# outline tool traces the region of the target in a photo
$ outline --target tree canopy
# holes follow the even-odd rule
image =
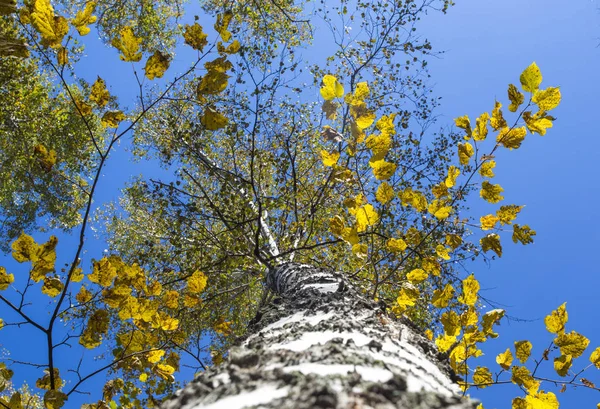
[[[503,246],[531,244],[537,232],[519,217],[524,204],[504,202],[504,188],[494,180],[498,151],[517,149],[535,134],[544,136],[555,120],[551,112],[562,101],[560,88],[543,84],[541,70],[534,61],[477,118],[457,117],[452,129],[436,127],[437,99],[432,92],[426,63],[438,53],[418,31],[418,22],[429,12],[447,13],[451,0],[299,2],[274,0],[238,1],[201,1],[195,16],[186,2],[32,0],[0,3],[1,159],[0,213],[2,250],[23,266],[0,267],[3,332],[18,335],[24,325],[36,330],[45,353],[43,363],[15,357],[4,361],[0,374],[7,382],[24,366],[39,372],[33,379],[47,408],[61,408],[100,374],[108,380],[83,408],[153,407],[181,384],[174,380],[189,367],[195,372],[222,361],[228,349],[271,296],[265,284],[266,269],[290,260],[333,268],[346,274],[367,295],[379,301],[389,314],[409,317],[447,355],[465,390],[515,383],[513,408],[558,408],[557,395],[548,386],[597,388],[580,373],[600,364],[600,349],[588,351],[588,338],[568,328],[565,303],[545,319],[550,345],[537,360],[531,356],[531,342],[521,339],[496,358],[497,368],[477,364],[488,339],[499,337],[495,327],[505,315],[505,310],[485,308],[476,274],[465,274],[464,265],[477,259],[492,260],[503,255]],[[106,166],[126,146],[134,159],[162,168],[159,177],[133,176],[114,201],[99,201]],[[136,97],[128,97],[97,74],[90,82],[78,73],[88,53],[102,47],[113,49],[111,66],[135,85]],[[0,402],[11,409],[23,407],[21,394],[12,390]],[[80,362],[60,362],[61,348],[81,350]],[[474,214],[469,207],[478,200],[489,204],[489,214]],[[99,239],[108,243],[104,254],[89,243]]]

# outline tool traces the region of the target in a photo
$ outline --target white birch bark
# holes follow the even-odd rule
[[[288,263],[274,268],[268,275],[268,286],[279,295],[263,311],[256,323],[251,324],[247,338],[229,352],[228,362],[206,371],[162,405],[163,409],[324,408],[430,409],[434,408],[475,409],[477,402],[462,398],[445,357],[438,353],[434,345],[417,331],[410,323],[391,319],[373,301],[365,299],[338,273],[302,264]]]

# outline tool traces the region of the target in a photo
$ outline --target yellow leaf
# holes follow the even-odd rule
[[[589,344],[589,340],[584,336],[580,334],[575,331],[571,331],[569,334],[565,333],[558,334],[553,343],[560,348],[561,354],[570,355],[574,358],[581,356]]]
[[[454,288],[449,284],[446,284],[443,290],[434,290],[433,295],[431,302],[435,307],[439,308],[443,308],[447,307],[450,301],[453,297],[455,292]]]
[[[9,286],[11,284],[14,282],[14,275],[12,274],[7,274],[6,270],[4,267],[0,267],[0,290],[6,290]]]
[[[499,219],[497,216],[490,214],[489,215],[483,216],[480,219],[481,229],[485,231],[486,230],[490,230],[494,228]]]
[[[465,139],[470,139],[472,136],[472,131],[469,118],[467,115],[463,115],[465,116],[459,117],[454,119],[455,123],[456,126],[466,131],[466,134]]]
[[[491,160],[484,162],[481,166],[479,170],[479,174],[483,177],[491,178],[495,176],[493,172],[493,168],[496,166],[496,162],[492,160]]]
[[[541,111],[548,111],[553,109],[557,107],[561,100],[561,96],[560,89],[555,87],[551,87],[540,91],[535,94],[532,99],[533,102],[536,103]]]
[[[225,13],[217,15],[217,20],[214,26],[217,33],[219,33],[224,42],[229,42],[231,37],[231,33],[227,29],[233,17],[232,11],[226,11]]]
[[[447,234],[445,238],[445,241],[447,245],[451,247],[452,251],[458,248],[462,243],[462,238],[459,236],[455,234]]]
[[[531,409],[531,408],[524,398],[517,397],[512,400],[512,409]]]
[[[60,47],[62,40],[67,33],[69,29],[67,20],[61,16],[55,16],[53,7],[51,5],[49,0],[34,0],[32,10],[33,10],[30,16],[32,26],[39,32],[42,38],[42,45],[54,48]]]
[[[473,381],[476,385],[476,386],[480,388],[484,388],[491,385],[493,382],[491,373],[487,367],[478,366],[475,370],[473,377]]]
[[[190,308],[195,306],[199,304],[201,300],[196,296],[192,294],[185,294],[183,303],[186,308]]]
[[[368,226],[371,226],[377,223],[379,219],[379,216],[377,212],[371,204],[367,204],[357,209],[355,216],[356,218],[356,228],[358,233],[365,231]]]
[[[445,206],[446,202],[445,200],[441,200],[435,199],[437,200],[432,201],[428,208],[428,212],[433,215],[438,219],[445,219],[449,217],[450,213],[452,213],[453,209],[451,206]]]
[[[538,66],[534,61],[531,65],[524,70],[520,77],[521,84],[524,91],[535,93],[539,88],[542,81],[542,76]]]
[[[226,321],[222,316],[214,325],[213,327],[214,331],[218,333],[218,334],[225,335],[229,334],[231,331],[230,327],[232,323],[230,321]]]
[[[172,317],[166,314],[159,310],[158,314],[153,317],[153,321],[152,323],[155,328],[160,328],[165,331],[176,331],[179,325],[179,320]]]
[[[32,237],[22,232],[18,239],[11,244],[11,248],[13,249],[12,255],[15,260],[20,263],[27,261],[36,262],[38,259],[37,253],[39,248]]]
[[[522,210],[523,206],[511,205],[507,205],[505,206],[501,206],[499,210],[496,213],[497,217],[502,225],[513,223],[511,222],[516,219],[518,213]]]
[[[109,322],[109,316],[107,310],[96,310],[90,317],[86,326],[79,340],[80,344],[89,349],[95,348],[101,344],[102,340],[102,336],[108,332]]]
[[[340,153],[338,152],[334,152],[330,153],[325,150],[321,150],[320,154],[323,165],[327,167],[333,167],[338,161],[340,157]]]
[[[487,124],[490,119],[489,113],[485,112],[479,116],[476,120],[476,126],[472,133],[474,141],[484,141],[488,133]]]
[[[345,222],[344,220],[341,216],[337,215],[332,218],[329,219],[329,224],[330,230],[334,236],[341,236],[343,231],[344,231],[345,226]]]
[[[76,267],[73,271],[72,275],[71,276],[71,282],[80,282],[83,280],[84,276],[83,271],[80,267]]]
[[[382,134],[389,135],[395,135],[396,133],[394,122],[396,115],[395,113],[388,116],[384,115],[376,122],[376,128],[381,131]]]
[[[112,283],[113,279],[117,276],[117,271],[115,267],[112,262],[113,259],[109,257],[105,257],[98,261],[94,261],[92,274],[88,274],[88,279],[92,282],[99,284],[104,287],[109,287]]]
[[[427,257],[422,259],[421,267],[427,272],[434,275],[435,276],[439,276],[440,274],[441,268],[439,263],[435,258],[431,257]]]
[[[596,367],[596,368],[600,369],[600,347],[599,347],[595,349],[590,356],[590,362],[594,364]]]
[[[503,188],[498,184],[494,185],[486,181],[482,181],[482,188],[480,191],[480,196],[485,200],[491,203],[497,203],[505,198],[499,194],[503,192]]]
[[[451,188],[455,186],[456,180],[459,175],[460,175],[460,171],[457,167],[453,166],[449,166],[448,173],[444,183],[447,188]]]
[[[568,320],[568,314],[566,310],[566,301],[556,309],[552,311],[550,315],[546,316],[544,321],[547,329],[550,333],[558,334],[562,334],[565,330],[565,326]]]
[[[153,350],[147,353],[147,358],[148,362],[152,363],[156,363],[160,361],[164,355],[165,351],[160,349],[158,350]]]
[[[478,298],[478,293],[480,286],[478,282],[475,278],[473,273],[466,278],[462,282],[462,295],[458,299],[458,301],[466,305],[470,306],[474,306]]]
[[[382,134],[380,135],[370,135],[365,141],[365,145],[372,151],[373,155],[379,155],[383,157],[387,154],[390,149],[392,145],[392,140],[390,134]]]
[[[433,341],[433,331],[430,329],[428,329],[424,331],[425,336],[431,341],[432,339]]]
[[[508,96],[511,103],[508,108],[510,112],[516,112],[518,108],[524,101],[524,95],[519,91],[515,85],[511,84],[509,84],[508,92]]]
[[[355,121],[356,125],[359,129],[363,130],[369,127],[374,123],[375,117],[375,113],[371,112],[363,112],[362,115],[355,117]]]
[[[483,315],[481,325],[483,334],[484,334],[488,337],[493,338],[497,338],[498,334],[493,332],[493,327],[495,324],[499,324],[500,319],[504,316],[506,310],[500,309],[495,309],[490,311]]]
[[[148,378],[148,375],[145,373],[143,373],[139,375],[139,380],[142,382],[146,382]]]
[[[525,340],[523,341],[517,341],[514,343],[515,347],[516,354],[517,360],[518,358],[521,363],[525,363],[528,359],[531,353],[532,346],[531,342]]]
[[[162,300],[163,303],[165,307],[172,309],[174,309],[178,308],[179,304],[179,294],[177,291],[173,290],[169,290],[163,295]]]
[[[183,35],[185,44],[190,45],[194,50],[202,51],[204,47],[208,44],[207,38],[207,34],[203,33],[202,27],[197,23],[195,23],[191,26],[187,24],[184,26],[185,30]]]
[[[91,300],[93,296],[91,292],[88,291],[86,287],[82,286],[79,291],[75,298],[81,304],[87,303],[87,302]]]
[[[452,336],[445,335],[438,337],[435,342],[436,346],[437,346],[439,351],[443,353],[447,351],[455,344],[456,340],[456,336]]]
[[[347,94],[344,100],[346,103],[352,106],[360,106],[364,105],[364,101],[370,92],[367,82],[361,82],[356,84],[355,90],[353,94]]]
[[[378,180],[386,180],[393,176],[396,170],[397,166],[396,164],[388,162],[383,159],[373,162],[369,162],[369,165],[372,167],[374,176]]]
[[[361,244],[357,243],[353,245],[352,246],[352,252],[356,257],[360,259],[364,259],[367,257],[368,253],[368,246],[365,244]]]
[[[526,367],[522,366],[516,366],[516,365],[512,367],[512,374],[511,381],[517,385],[525,387],[529,393],[534,394],[536,393],[539,387],[540,383],[534,379],[529,371]]]
[[[201,271],[197,270],[187,279],[187,288],[189,293],[196,294],[201,293],[205,288],[207,284],[207,278]]]
[[[495,106],[492,112],[492,115],[490,120],[490,124],[492,127],[494,131],[496,131],[507,126],[507,123],[503,116],[501,109],[502,105],[499,101],[495,101]]]
[[[125,116],[122,111],[118,110],[116,111],[109,111],[105,113],[101,119],[101,123],[104,127],[117,128],[120,122],[121,122],[125,120]]]
[[[100,77],[98,75],[97,79],[91,87],[91,91],[89,99],[94,102],[100,107],[104,107],[108,103],[110,98],[110,94],[106,87],[105,81]]]
[[[204,126],[208,130],[214,131],[223,128],[228,124],[228,120],[225,116],[218,112],[214,109],[210,107],[206,107],[200,121]]]
[[[119,38],[114,38],[111,43],[114,47],[121,51],[120,60],[127,62],[137,62],[141,60],[142,54],[139,50],[142,39],[135,36],[131,27],[127,26],[120,30]]]
[[[353,246],[359,243],[359,239],[357,230],[355,226],[351,227],[348,227],[343,229],[341,236],[342,239]]]
[[[440,244],[438,245],[437,245],[435,250],[437,255],[441,258],[445,260],[449,260],[451,258],[449,254],[449,251],[444,245]]]
[[[55,389],[46,391],[43,399],[44,401],[44,407],[47,409],[59,409],[63,407],[66,400],[68,400],[68,396],[64,393]]]
[[[43,293],[51,297],[55,297],[61,293],[64,287],[63,283],[61,281],[58,277],[45,277],[43,285],[41,289],[42,293]]]
[[[440,182],[439,184],[433,186],[431,190],[433,195],[438,199],[449,196],[448,188],[444,182]]]
[[[444,329],[444,333],[449,336],[454,337],[459,336],[461,329],[461,327],[458,314],[454,311],[447,311],[442,314],[440,321],[442,324]]]
[[[475,326],[478,322],[479,318],[478,313],[475,308],[471,306],[462,313],[460,317],[461,319],[461,325],[464,327]]]
[[[165,71],[169,68],[170,62],[170,56],[161,52],[157,50],[152,56],[148,58],[144,69],[145,71],[145,75],[149,80],[153,80],[155,78],[162,78]]]
[[[407,278],[411,283],[416,284],[420,283],[427,279],[428,275],[424,270],[420,269],[414,269],[407,274]]]
[[[459,160],[462,165],[468,165],[469,163],[470,157],[474,154],[474,150],[471,144],[467,142],[463,143],[465,144],[458,144],[458,150]]]
[[[235,54],[236,53],[240,50],[241,46],[241,45],[238,40],[234,40],[233,42],[226,47],[224,46],[222,42],[218,42],[217,45],[217,49],[219,53],[231,54]]]
[[[386,182],[382,182],[379,186],[376,192],[376,200],[380,202],[381,204],[385,204],[391,200],[395,197],[395,194],[393,188]]]
[[[418,191],[413,191],[411,187],[407,187],[404,191],[399,194],[402,202],[402,206],[412,205],[416,210],[420,212],[426,210],[428,205],[424,194]]]
[[[92,15],[95,9],[96,5],[96,1],[88,1],[86,4],[84,9],[77,12],[75,17],[71,22],[73,26],[77,29],[78,33],[82,36],[88,35],[91,29],[87,26],[96,22],[97,17]]]
[[[525,121],[527,128],[532,133],[537,133],[541,135],[545,135],[548,128],[553,128],[553,123],[554,117],[546,114],[542,111],[539,112],[534,115],[531,115],[531,112],[528,111],[523,113],[523,118]]]
[[[554,359],[554,368],[558,375],[562,377],[567,376],[569,370],[572,364],[572,356],[570,355],[564,355],[564,354]]]
[[[386,245],[388,250],[395,253],[402,252],[406,250],[407,246],[406,242],[402,239],[398,239],[392,238],[388,240]]]
[[[517,224],[513,224],[513,232],[512,239],[514,243],[520,242],[524,245],[534,242],[532,237],[536,235],[536,231],[531,229],[528,225],[521,226]]]
[[[545,393],[541,390],[539,393],[527,395],[525,398],[528,406],[526,407],[533,409],[559,409],[559,403],[555,395],[551,392]]]
[[[511,352],[509,348],[508,347],[504,353],[497,354],[496,361],[505,371],[509,369],[512,363],[513,357]]]
[[[498,234],[492,233],[480,239],[480,244],[484,253],[492,249],[500,258],[502,255],[502,247],[500,242],[500,238]]]
[[[56,152],[53,150],[48,151],[44,145],[39,144],[34,147],[34,154],[37,158],[41,167],[47,172],[50,172],[52,168],[56,163],[57,159],[56,156]]]
[[[68,51],[65,47],[61,47],[57,52],[57,62],[59,66],[64,66],[68,61]]]
[[[328,101],[337,98],[344,96],[344,89],[342,85],[338,81],[335,76],[327,74],[322,78],[323,85],[320,89],[320,93],[323,99]]]
[[[414,306],[416,302],[419,298],[419,291],[414,286],[410,285],[411,286],[405,286],[400,290],[399,295],[397,299],[397,302],[400,307]]]

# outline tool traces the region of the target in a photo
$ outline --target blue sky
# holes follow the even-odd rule
[[[545,77],[541,87],[560,86],[563,98],[561,105],[552,113],[558,118],[546,136],[528,135],[522,147],[515,151],[504,151],[498,155],[495,181],[504,187],[505,203],[526,204],[519,218],[538,232],[533,245],[523,246],[504,241],[504,256],[489,266],[481,262],[468,265],[482,283],[482,294],[507,308],[509,315],[529,322],[502,321],[499,339],[486,343],[481,364],[496,369],[494,357],[518,340],[529,339],[533,344],[533,354],[537,359],[552,338],[544,328],[543,317],[566,300],[569,314],[568,330],[575,330],[590,338],[590,350],[600,345],[600,328],[596,315],[599,283],[595,249],[600,240],[600,223],[595,215],[600,192],[596,180],[596,158],[600,143],[596,137],[597,97],[600,93],[598,70],[600,66],[600,5],[597,1],[519,0],[490,1],[474,0],[457,0],[446,16],[433,12],[421,21],[419,33],[431,41],[435,51],[446,51],[440,58],[429,61],[435,95],[443,97],[438,112],[440,126],[450,125],[453,118],[466,114],[473,118],[493,107],[494,99],[507,103],[506,88],[509,83],[518,84],[519,73],[535,60]],[[94,46],[88,49],[91,58],[83,60],[78,69],[79,75],[92,82],[98,74],[106,79],[111,90],[118,90],[121,102],[133,106],[132,96],[138,87],[131,72],[125,69],[123,74],[113,70],[126,68],[118,65],[116,49]],[[133,175],[157,172],[153,165],[145,163],[130,164],[122,146],[111,160],[101,180],[99,202],[117,199],[116,187]],[[482,391],[471,391],[472,396],[481,397],[486,408],[509,408],[511,399],[519,394],[515,385],[499,385]],[[581,390],[569,390],[560,397],[561,408],[592,407],[600,401],[600,393]],[[99,257],[105,246],[97,241],[88,248],[87,258]],[[173,68],[182,70],[191,55],[177,54]],[[488,214],[492,209],[481,202],[473,207],[474,215]],[[600,384],[599,371],[593,368],[583,376]],[[36,355],[36,348],[13,338],[27,350],[30,358]],[[70,239],[61,234],[58,252]],[[24,272],[25,266],[15,267],[12,273]],[[0,335],[0,342],[6,346],[11,343]],[[580,360],[587,363],[588,351]],[[112,64],[99,64],[109,58]],[[185,22],[192,22],[191,13]]]

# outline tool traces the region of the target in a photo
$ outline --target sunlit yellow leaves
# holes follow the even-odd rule
[[[487,181],[482,181],[482,187],[480,191],[480,196],[485,200],[491,203],[497,203],[505,198],[499,194],[505,190],[498,184],[492,184]]]
[[[463,327],[475,326],[478,322],[479,318],[479,316],[477,312],[473,306],[471,306],[462,313],[460,317],[461,323]]]
[[[120,122],[125,121],[125,116],[122,111],[118,110],[116,111],[111,111],[105,112],[101,119],[101,124],[106,128],[117,128]]]
[[[175,331],[179,326],[179,320],[170,316],[166,314],[159,310],[158,314],[154,315],[152,321],[153,327],[161,329],[165,331]],[[199,301],[196,298],[196,305]]]
[[[170,64],[170,56],[161,52],[157,50],[152,56],[148,58],[144,69],[145,71],[145,75],[149,80],[153,80],[155,78],[162,78],[165,72],[168,68]]]
[[[525,363],[528,359],[531,353],[532,346],[531,342],[530,342],[526,340],[522,341],[517,341],[514,343],[515,347],[516,355],[517,359],[522,363]]]
[[[7,274],[7,272],[5,268],[4,267],[0,267],[0,290],[6,290],[10,284],[14,283],[14,275],[12,274]]]
[[[448,218],[450,214],[453,210],[451,206],[446,206],[447,201],[443,200],[439,200],[437,199],[432,201],[428,207],[428,212],[433,215],[438,219],[442,220]]]
[[[584,336],[580,334],[575,331],[571,331],[571,333],[562,333],[557,336],[554,341],[554,344],[560,348],[561,354],[566,355],[570,355],[574,358],[581,356],[589,344],[589,340]]]
[[[375,113],[364,110],[358,110],[352,109],[351,111],[355,119],[355,123],[358,128],[362,130],[367,128],[371,126],[374,122],[375,118]]]
[[[393,188],[386,182],[382,182],[379,186],[376,192],[376,200],[382,204],[385,204],[391,200],[395,197],[395,194]]]
[[[430,341],[433,340],[433,331],[430,329],[428,329],[424,331],[425,335]]]
[[[214,325],[213,327],[214,331],[218,333],[218,334],[225,335],[229,334],[231,332],[231,328],[230,327],[232,323],[230,321],[226,321],[222,316]]]
[[[329,228],[333,235],[340,237],[345,227],[345,223],[343,218],[341,216],[337,215],[332,218],[329,219]]]
[[[229,42],[231,37],[231,33],[227,29],[233,17],[233,13],[230,11],[226,11],[225,13],[217,15],[217,20],[214,26],[215,32],[219,33],[224,42]]]
[[[217,44],[217,48],[220,53],[231,54],[233,54],[238,53],[241,48],[241,44],[238,40],[234,40],[233,42],[226,47],[220,42]]]
[[[448,188],[444,182],[441,182],[436,185],[433,186],[431,190],[435,198],[438,199],[449,196],[449,193]]]
[[[527,409],[559,409],[559,403],[555,395],[551,392],[545,393],[541,390],[539,393],[531,394],[526,396],[525,400],[527,404]]]
[[[368,245],[363,243],[357,243],[352,245],[352,252],[356,257],[360,259],[364,259],[367,257],[368,253]]]
[[[80,115],[85,116],[83,117],[90,115],[92,112],[92,105],[88,104],[86,101],[79,97],[75,97],[74,103],[75,103],[76,108]]]
[[[68,51],[65,47],[61,47],[57,52],[57,61],[59,66],[64,66],[68,61]]]
[[[222,114],[211,107],[206,107],[200,121],[204,127],[208,130],[215,131],[219,129],[224,128],[228,123],[227,117]]]
[[[141,60],[142,54],[139,50],[142,39],[135,36],[131,27],[127,26],[122,29],[119,34],[119,37],[112,40],[111,44],[121,52],[120,59],[126,62],[137,62]]]
[[[35,242],[32,237],[22,232],[18,239],[11,244],[11,248],[13,249],[12,255],[15,260],[20,263],[27,261],[35,262],[38,259],[37,254],[39,247]]]
[[[446,335],[455,337],[458,336],[461,330],[461,327],[458,314],[452,310],[451,311],[447,311],[442,314],[440,321],[442,324]]]
[[[510,112],[516,112],[518,108],[524,101],[524,95],[519,91],[515,85],[511,84],[509,84],[508,92],[508,96],[511,103],[508,108]]]
[[[207,284],[207,278],[201,271],[197,270],[187,279],[187,288],[190,293],[195,294],[201,293],[205,288]]]
[[[530,409],[528,404],[525,399],[520,397],[517,397],[512,400],[512,409]]]
[[[502,105],[500,102],[496,101],[495,100],[495,104],[490,121],[490,125],[491,125],[494,131],[496,131],[507,126],[507,123],[503,116],[501,109]]]
[[[158,364],[153,368],[154,372],[162,378],[170,381],[174,380],[172,375],[175,371],[175,370],[171,365],[163,364]]]
[[[166,351],[158,349],[160,350],[153,350],[149,352],[148,352],[146,356],[148,361],[151,363],[156,363],[160,361],[164,355]]]
[[[46,274],[54,271],[56,257],[56,253],[55,249],[58,242],[56,236],[51,236],[49,240],[45,244],[41,245],[36,244],[32,237],[22,232],[18,239],[11,245],[13,251],[12,255],[15,260],[21,263],[27,261],[32,262],[32,269],[29,275],[33,281],[37,282],[44,278]]]
[[[423,269],[414,269],[407,274],[407,278],[411,283],[416,284],[420,283],[427,279],[428,275]]]
[[[393,176],[396,170],[397,166],[396,164],[386,161],[384,159],[373,162],[369,162],[369,164],[373,170],[373,174],[377,180],[386,180]]]
[[[555,87],[549,87],[548,89],[542,90],[538,92],[533,96],[532,101],[538,105],[540,111],[548,111],[553,109],[557,107],[561,100],[561,96],[560,89]]]
[[[412,187],[406,187],[399,195],[402,202],[402,206],[412,205],[417,211],[421,212],[426,210],[428,206],[427,200],[425,196],[422,192],[417,191],[413,191]]]
[[[43,285],[41,289],[41,292],[51,297],[55,297],[61,293],[64,287],[63,283],[61,281],[58,277],[45,277]]]
[[[143,373],[139,375],[138,379],[142,382],[147,382],[148,376],[148,374],[144,373]]]
[[[508,347],[505,352],[498,354],[496,358],[496,362],[505,370],[509,370],[513,360],[513,356],[511,351]]]
[[[455,123],[456,126],[460,128],[465,130],[466,134],[465,139],[470,139],[472,136],[472,131],[470,121],[468,115],[463,115],[465,116],[459,117],[454,119]]]
[[[200,101],[204,100],[204,95],[215,95],[220,93],[225,90],[228,84],[228,80],[229,76],[225,72],[232,68],[232,64],[225,57],[221,57],[204,64],[207,72],[201,79],[197,88],[197,96]]]
[[[179,294],[177,291],[173,290],[168,290],[170,291],[166,291],[162,298],[163,305],[171,309],[176,309],[179,305]]]
[[[513,220],[515,220],[519,212],[522,210],[523,206],[511,205],[507,205],[505,206],[501,206],[499,210],[496,213],[499,220],[502,225],[511,224]]]
[[[522,366],[512,366],[512,374],[511,381],[516,384],[525,388],[530,393],[536,393],[539,387],[539,381],[536,381],[531,375],[530,371],[526,367]]]
[[[51,171],[57,160],[56,153],[54,150],[48,150],[45,146],[41,144],[37,144],[34,148],[34,155],[39,162],[40,166],[47,172]]]
[[[376,128],[381,131],[382,134],[389,135],[395,135],[396,133],[394,122],[396,115],[395,113],[388,116],[384,114],[376,123]]]
[[[538,66],[535,62],[534,62],[521,73],[520,80],[521,84],[524,91],[535,93],[539,88],[542,81],[542,76]]]
[[[487,235],[480,239],[480,244],[484,253],[492,249],[500,258],[502,255],[502,247],[500,242],[500,238],[498,234],[493,233]]]
[[[459,175],[460,175],[460,170],[456,167],[454,166],[450,166],[448,170],[447,176],[444,182],[447,188],[451,188],[455,186],[456,180]]]
[[[35,0],[33,3],[32,12],[30,16],[31,23],[35,29],[39,32],[42,38],[42,44],[54,48],[60,47],[62,40],[67,33],[69,29],[67,20],[63,17],[54,15],[54,10],[50,3],[50,0]]]
[[[398,239],[392,238],[387,241],[386,245],[388,250],[395,253],[403,252],[407,248],[407,244],[406,243],[403,239]]]
[[[185,44],[190,45],[194,50],[202,51],[204,47],[208,44],[207,38],[207,34],[203,33],[202,26],[195,22],[192,26],[185,24],[185,30],[183,34]]]
[[[85,6],[84,9],[77,12],[75,18],[71,22],[73,26],[77,29],[78,33],[82,36],[88,35],[91,29],[87,26],[96,22],[97,17],[92,15],[95,9],[96,5],[96,1],[88,1]]]
[[[449,350],[455,343],[457,338],[456,336],[442,335],[435,340],[435,343],[437,347],[440,352],[445,352]]]
[[[596,368],[600,369],[600,347],[597,347],[592,353],[589,358],[590,362],[596,366]]]
[[[338,161],[340,157],[340,153],[338,152],[334,152],[330,153],[325,150],[321,150],[320,154],[321,156],[321,160],[324,166],[329,167],[333,167]]]
[[[476,120],[476,126],[472,133],[472,136],[475,141],[484,141],[488,133],[487,125],[490,119],[489,113],[485,112],[479,116]]]
[[[59,409],[63,407],[66,400],[68,400],[68,396],[64,393],[58,390],[54,389],[55,390],[48,390],[44,395],[43,399],[44,403],[44,407],[47,409]]]
[[[557,308],[557,309],[552,311],[550,315],[546,316],[544,321],[547,329],[550,333],[558,334],[562,334],[565,330],[565,326],[568,320],[568,314],[566,310],[566,303],[564,303]]]
[[[536,115],[531,115],[531,112],[528,111],[523,113],[523,118],[526,124],[527,128],[532,133],[537,133],[543,136],[546,134],[547,129],[553,127],[553,123],[554,117],[548,115],[541,111],[535,114]]]
[[[533,242],[533,238],[532,237],[536,235],[536,231],[531,229],[528,225],[521,226],[517,224],[513,224],[513,232],[512,239],[515,244],[519,242],[524,245],[529,244]]]
[[[105,257],[98,261],[94,261],[93,265],[93,269],[92,273],[88,275],[88,279],[92,282],[96,283],[104,287],[107,287],[111,285],[113,280],[117,275],[117,271],[115,267],[111,261],[116,260],[112,257]]]
[[[475,371],[473,375],[473,381],[478,388],[484,388],[491,385],[493,382],[491,373],[487,367],[482,367],[478,366]]]
[[[496,166],[496,162],[492,160],[491,160],[484,162],[481,166],[479,170],[479,174],[483,177],[491,178],[495,176],[493,172],[493,168]]]
[[[344,99],[346,103],[352,106],[360,106],[364,105],[364,101],[370,92],[367,82],[361,82],[356,84],[356,87],[353,94],[347,94]]]
[[[480,221],[481,229],[485,231],[486,230],[490,230],[494,228],[499,219],[497,216],[491,214],[487,215],[480,218]]]
[[[504,316],[506,310],[500,309],[496,309],[489,311],[483,315],[481,322],[482,331],[484,335],[491,338],[495,338],[499,335],[493,332],[493,326],[499,323],[500,319]]]
[[[467,142],[459,144],[458,145],[458,152],[459,160],[462,165],[468,165],[469,161],[471,157],[474,153],[474,150],[471,144]]]
[[[356,220],[356,228],[359,233],[365,231],[368,226],[372,226],[379,221],[379,215],[371,204],[367,204],[357,209],[355,214]]]
[[[419,293],[418,289],[411,285],[405,285],[400,291],[396,301],[400,307],[405,308],[410,306],[414,306],[419,297]]]
[[[425,257],[427,258],[423,258],[421,264],[421,268],[428,273],[434,275],[434,276],[438,276],[440,275],[441,267],[438,261],[433,257]],[[420,243],[415,243],[416,246]]]
[[[570,355],[562,355],[554,359],[554,368],[558,375],[562,377],[567,376],[568,372],[572,365],[572,356]]]
[[[105,81],[101,77],[97,77],[97,79],[94,83],[91,88],[91,92],[89,98],[91,101],[95,102],[98,107],[104,107],[108,103],[110,98],[110,94],[106,87]]]
[[[449,250],[448,248],[441,244],[438,244],[435,249],[437,256],[443,259],[444,260],[448,260],[450,259]]]
[[[379,155],[382,159],[390,149],[392,145],[392,140],[390,134],[383,134],[379,135],[371,135],[365,140],[365,144],[372,152],[374,156]]]
[[[443,290],[434,290],[433,295],[431,302],[435,307],[439,308],[443,308],[447,307],[450,301],[453,297],[455,293],[454,289],[451,284],[446,284]]]
[[[327,74],[322,78],[323,85],[320,89],[320,93],[323,99],[327,101],[344,96],[344,87],[340,84],[335,76]]]
[[[457,249],[462,243],[462,238],[459,236],[455,234],[447,234],[445,238],[445,243],[453,250]]]
[[[474,306],[478,298],[478,292],[480,288],[480,284],[475,278],[473,273],[466,278],[462,282],[462,295],[458,299],[458,301],[466,305],[470,306]]]
[[[76,300],[81,304],[82,304],[86,303],[92,299],[93,295],[90,291],[88,291],[86,287],[82,286],[76,296]]]
[[[108,332],[109,322],[109,313],[105,310],[97,310],[89,317],[87,325],[79,340],[80,344],[89,349],[95,348],[101,344],[102,340],[102,336]]]

